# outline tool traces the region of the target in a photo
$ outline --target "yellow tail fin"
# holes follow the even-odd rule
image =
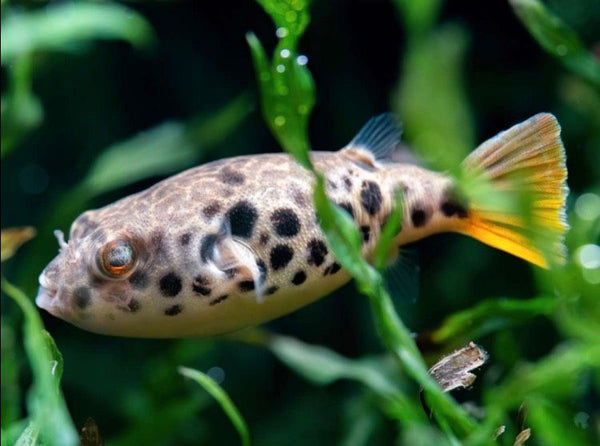
[[[454,229],[491,246],[507,252],[542,267],[548,267],[549,262],[564,263],[566,255],[563,239],[568,227],[565,214],[565,203],[568,192],[566,184],[567,172],[565,164],[565,153],[560,137],[560,127],[554,115],[542,113],[514,126],[482,144],[466,158],[463,166],[466,174],[470,174],[472,178],[480,179],[489,186],[488,193],[466,193],[469,200],[468,218],[460,220]]]

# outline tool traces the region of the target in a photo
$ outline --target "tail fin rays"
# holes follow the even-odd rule
[[[516,125],[485,142],[467,157],[463,166],[466,173],[487,179],[494,190],[518,199],[520,195],[527,194],[529,211],[527,218],[519,213],[493,208],[481,197],[470,197],[469,217],[461,222],[454,230],[540,266],[548,267],[549,261],[562,263],[565,259],[564,235],[568,228],[565,215],[565,204],[568,191],[566,184],[567,172],[565,165],[565,153],[560,137],[560,126],[553,115],[544,113],[536,115],[524,122]],[[548,240],[552,248],[547,253]]]

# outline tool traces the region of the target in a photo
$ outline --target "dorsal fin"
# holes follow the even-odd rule
[[[370,119],[363,127],[349,144],[346,148],[358,149],[362,148],[367,150],[374,155],[376,160],[388,159],[394,150],[399,146],[402,132],[402,128],[400,123],[395,115],[391,113],[385,113]]]

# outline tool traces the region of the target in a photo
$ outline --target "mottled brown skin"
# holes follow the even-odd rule
[[[313,176],[285,153],[226,159],[191,169],[159,183],[147,190],[125,198],[104,208],[83,213],[72,225],[68,246],[46,269],[40,279],[43,288],[51,290],[50,298],[38,297],[38,304],[54,314],[88,330],[108,334],[149,337],[200,336],[227,332],[266,321],[292,311],[325,295],[349,281],[350,277],[334,259],[318,223],[312,201]],[[433,231],[444,217],[435,202],[441,201],[447,180],[442,176],[411,165],[377,161],[368,150],[350,147],[337,152],[313,152],[311,156],[316,168],[326,174],[328,196],[353,216],[363,235],[363,253],[368,259],[379,237],[381,227],[391,210],[395,189],[405,191],[405,226],[396,243],[421,237]],[[125,279],[108,279],[96,266],[97,253],[106,242],[124,238],[133,240],[140,260],[134,271]],[[237,267],[224,269],[216,257],[231,256],[239,260]],[[228,222],[229,234],[223,237],[223,223]]]

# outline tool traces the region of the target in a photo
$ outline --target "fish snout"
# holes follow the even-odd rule
[[[35,299],[37,306],[47,311],[53,315],[59,317],[62,312],[60,310],[60,298],[58,290],[47,277],[43,272],[39,278],[39,288],[38,293]]]

